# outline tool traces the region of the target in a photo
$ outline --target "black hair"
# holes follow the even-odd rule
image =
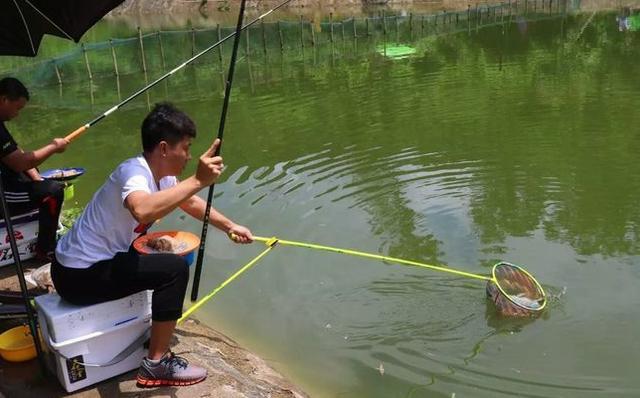
[[[18,100],[20,98],[24,98],[28,101],[30,97],[27,89],[17,78],[7,77],[0,80],[0,96],[5,96],[12,101]]]
[[[141,128],[142,144],[144,152],[151,152],[161,141],[165,141],[173,146],[180,142],[186,137],[196,138],[196,129],[195,124],[191,118],[172,104],[167,102],[156,104],[152,110],[146,117],[143,122]]]

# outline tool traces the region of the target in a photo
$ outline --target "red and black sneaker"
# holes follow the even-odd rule
[[[192,385],[201,382],[207,377],[207,373],[206,369],[194,365],[190,365],[186,359],[175,355],[171,351],[167,351],[159,361],[154,361],[144,358],[137,374],[137,382],[139,386],[144,387],[169,386],[183,386]]]

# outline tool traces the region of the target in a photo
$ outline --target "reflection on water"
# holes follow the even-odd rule
[[[535,321],[498,318],[485,300],[484,282],[392,264],[281,246],[206,306],[200,317],[266,357],[315,396],[383,397],[402,396],[545,397],[636,396],[640,390],[634,368],[623,359],[639,357],[640,348],[632,332],[640,327],[634,313],[640,302],[637,271],[640,181],[636,157],[640,143],[633,127],[640,123],[637,65],[640,47],[635,32],[619,32],[615,12],[527,21],[525,30],[516,21],[459,33],[400,40],[417,51],[416,55],[393,60],[376,52],[379,38],[293,52],[266,58],[251,53],[238,64],[225,141],[225,179],[216,189],[215,206],[260,234],[361,250],[487,274],[498,259],[525,265],[552,295],[547,312]],[[138,151],[138,129],[148,105],[143,96],[98,125],[48,166],[83,166],[88,170],[75,189],[78,202],[85,203],[117,163]],[[26,148],[48,141],[55,131],[68,132],[118,101],[116,80],[99,79],[92,105],[86,85],[67,86],[61,97],[56,86],[35,91],[31,105],[14,126]],[[150,102],[170,99],[195,117],[199,130],[193,154],[204,151],[214,134],[222,98],[221,69],[216,59],[187,69],[150,91]],[[213,288],[261,250],[260,246],[238,247],[214,232],[209,238],[202,291]],[[176,214],[163,219],[157,228],[199,231],[199,224]],[[133,92],[145,78],[139,73],[120,77],[121,93]]]

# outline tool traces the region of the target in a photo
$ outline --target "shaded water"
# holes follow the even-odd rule
[[[395,61],[375,52],[377,43],[347,42],[318,54],[290,52],[265,58],[243,58],[238,66],[223,152],[227,168],[224,181],[216,187],[216,207],[257,234],[344,247],[454,267],[483,275],[499,259],[523,265],[535,275],[552,297],[544,317],[531,321],[500,320],[485,299],[484,283],[445,274],[345,256],[280,247],[205,306],[198,316],[260,354],[310,393],[322,397],[486,397],[511,396],[544,397],[637,396],[640,392],[636,360],[640,355],[636,310],[640,304],[638,260],[640,215],[636,204],[640,189],[638,126],[640,122],[639,36],[634,32],[618,32],[614,14],[598,14],[589,22],[588,15],[513,24],[461,33],[414,39],[417,55]],[[118,162],[139,152],[138,128],[148,108],[144,95],[95,127],[60,157],[53,158],[46,166],[84,166],[88,172],[76,184],[76,200],[83,205]],[[102,79],[91,107],[86,86],[65,87],[61,98],[57,87],[38,89],[29,108],[12,126],[24,147],[32,147],[71,130],[117,102],[114,80]],[[200,128],[193,155],[203,152],[215,134],[222,98],[221,77],[216,66],[203,64],[187,69],[150,93],[150,102],[170,99],[192,115]],[[201,292],[208,292],[263,249],[260,245],[235,246],[220,233],[210,233]],[[175,213],[161,221],[157,229],[183,229],[199,233],[199,223]],[[122,91],[128,93],[141,86],[139,74],[121,78]]]

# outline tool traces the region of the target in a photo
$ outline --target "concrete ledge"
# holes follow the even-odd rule
[[[135,379],[136,371],[129,372],[118,377],[104,381],[86,389],[67,395],[54,375],[48,374],[43,377],[39,369],[39,362],[35,360],[24,363],[11,363],[0,361],[0,397],[25,397],[29,398],[56,397],[98,398],[123,396],[138,397],[152,397],[163,396],[181,398],[204,397],[227,398],[255,398],[259,397],[282,398],[303,398],[308,396],[272,368],[261,358],[241,347],[230,338],[194,320],[187,320],[177,329],[172,346],[172,350],[195,364],[206,367],[209,373],[206,380],[193,386],[177,387],[138,388]],[[11,327],[5,321],[0,329]]]
[[[241,347],[230,338],[195,320],[187,320],[177,328],[172,344],[172,350],[177,354],[183,356],[193,363],[208,369],[208,376],[206,380],[193,386],[181,387],[138,388],[135,381],[136,371],[130,372],[68,395],[59,383],[55,375],[49,374],[43,375],[37,360],[21,363],[10,363],[0,359],[0,397],[21,397],[34,398],[67,396],[82,398],[96,398],[126,396],[131,397],[172,397],[181,398],[204,397],[227,398],[302,398],[308,396],[256,355]],[[15,291],[19,289],[14,267],[6,267],[0,271],[0,290]],[[22,323],[22,320],[0,320],[0,332]],[[25,268],[32,269],[42,264],[28,263]]]

